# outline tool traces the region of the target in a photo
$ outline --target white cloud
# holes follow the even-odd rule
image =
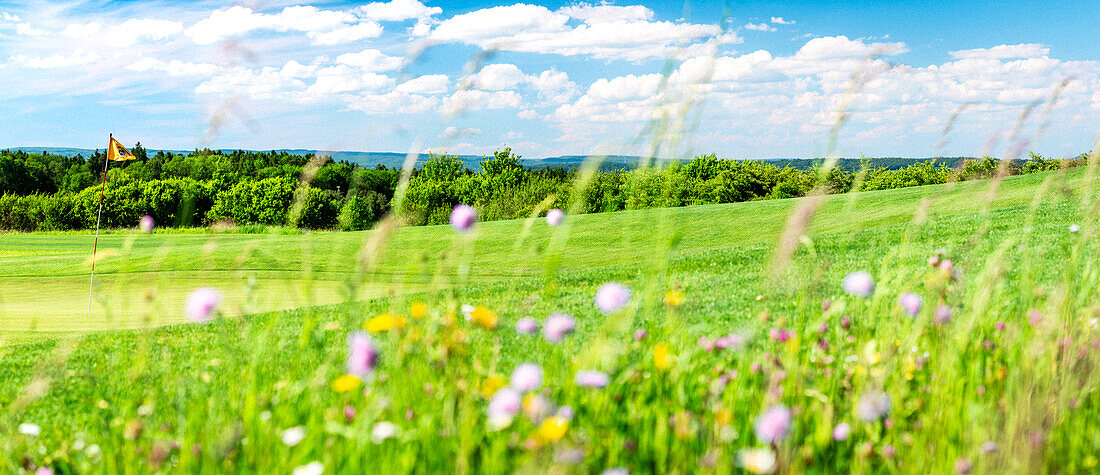
[[[47,32],[43,30],[34,27],[28,23],[20,23],[16,25],[16,32],[18,35],[29,36],[43,36],[47,34]]]
[[[404,58],[388,56],[376,49],[367,49],[360,52],[342,54],[336,57],[337,63],[355,67],[367,71],[390,71],[400,68],[404,62]]]
[[[144,18],[145,19],[128,19],[116,28],[108,28],[104,31],[98,32],[106,45],[118,47],[126,47],[141,43],[162,41],[174,37],[183,31],[183,26],[181,22],[175,21]]]
[[[77,23],[69,24],[61,33],[63,36],[75,38],[89,38],[101,31],[103,27],[99,22],[91,22],[89,23]]]
[[[446,114],[451,115],[462,112],[486,109],[518,108],[522,102],[522,97],[514,91],[457,90],[443,101],[443,109]]]
[[[57,55],[46,57],[27,57],[23,55],[15,55],[10,58],[11,61],[24,64],[28,67],[38,69],[48,69],[68,67],[89,64],[99,60],[103,57],[92,51],[87,51],[80,49],[76,49],[70,56]]]
[[[970,49],[949,52],[950,56],[956,59],[1006,59],[1029,58],[1040,58],[1048,56],[1050,51],[1048,46],[1038,44],[1017,44],[1013,45],[1000,45],[989,48],[979,49]]]
[[[177,60],[172,60],[167,63],[153,58],[145,57],[125,67],[129,70],[137,72],[159,71],[164,72],[173,77],[186,76],[210,76],[218,72],[219,68],[215,64],[185,62]]]
[[[311,39],[311,43],[315,45],[333,45],[349,43],[365,39],[376,38],[382,35],[383,29],[377,22],[365,21],[360,23],[352,25],[340,27],[330,31],[319,32],[315,31],[308,31],[307,36]]]
[[[209,44],[229,38],[237,37],[256,30],[295,31],[319,33],[334,31],[349,23],[358,23],[357,18],[349,12],[322,10],[312,6],[293,6],[287,7],[277,14],[256,13],[250,7],[234,6],[227,9],[216,10],[206,17],[184,31],[197,44]],[[370,26],[349,33],[345,32],[344,37],[364,33]],[[341,38],[338,34],[326,39]]]
[[[474,89],[491,90],[502,90],[513,89],[518,85],[527,81],[527,76],[514,64],[503,63],[501,64],[490,64],[485,66],[477,73],[468,79],[469,87]]]
[[[793,20],[786,20],[782,17],[771,17],[770,20],[771,23],[781,25],[789,25],[797,23]]]
[[[427,75],[418,77],[399,84],[394,90],[404,93],[421,94],[437,94],[447,92],[449,87],[449,79],[447,75],[441,74]]]
[[[649,21],[654,17],[654,11],[642,5],[618,6],[603,4],[594,6],[586,3],[582,3],[561,8],[557,12],[590,24],[606,22],[622,22]]]
[[[744,26],[745,29],[754,31],[758,31],[773,32],[778,30],[771,26],[766,23],[752,24],[754,23],[749,23]]]
[[[381,21],[401,21],[411,19],[424,19],[442,13],[442,9],[438,7],[428,7],[418,0],[393,0],[389,2],[376,2],[361,6],[355,9],[357,13],[366,18]]]
[[[366,72],[343,65],[321,68],[316,72],[314,84],[308,87],[305,92],[306,96],[312,99],[321,100],[335,94],[382,90],[393,84],[392,78],[371,72]]]
[[[542,6],[516,4],[478,10],[446,19],[431,32],[430,39],[443,42],[453,41],[476,45],[487,50],[503,50],[572,56],[577,55],[588,55],[596,58],[638,60],[647,58],[672,56],[682,47],[693,44],[700,39],[716,37],[722,32],[717,25],[640,21],[595,21],[574,27],[567,26],[569,15],[553,12]]]
[[[440,134],[440,138],[447,140],[452,140],[459,137],[475,137],[481,134],[482,130],[475,128],[470,128],[460,129],[453,126],[449,126]]]
[[[436,108],[440,102],[439,98],[431,96],[425,96],[395,91],[383,94],[358,96],[347,106],[351,109],[361,111],[371,114],[383,115],[410,114],[422,113]]]
[[[528,86],[537,92],[540,99],[546,104],[558,105],[571,100],[576,93],[577,85],[571,81],[566,73],[553,69],[544,71],[537,75],[528,75],[522,72],[516,65],[508,63],[496,63],[485,66],[475,74],[464,79],[460,87],[468,89],[477,89],[491,91],[512,90],[522,86]]]

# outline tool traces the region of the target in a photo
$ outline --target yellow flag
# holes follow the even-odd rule
[[[111,138],[107,153],[108,160],[115,161],[127,161],[137,159],[134,155],[115,139]]]

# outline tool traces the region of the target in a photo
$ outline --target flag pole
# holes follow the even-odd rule
[[[91,271],[89,287],[88,316],[90,319],[92,308],[95,261],[98,242],[98,236],[103,205],[105,185],[107,176],[107,171],[110,160],[110,151],[113,144],[113,133],[109,135],[109,142],[108,147],[104,156],[104,166],[101,185],[101,191],[97,215],[96,228],[91,264]]]

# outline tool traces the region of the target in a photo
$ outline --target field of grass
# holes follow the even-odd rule
[[[777,270],[771,262],[789,218],[807,199],[571,216],[553,229],[540,219],[483,223],[466,236],[446,227],[385,229],[361,233],[269,234],[112,233],[101,237],[92,318],[87,318],[89,235],[0,234],[0,331],[9,342],[0,357],[0,469],[48,465],[61,472],[189,471],[282,472],[323,466],[326,473],[401,472],[596,472],[619,467],[635,472],[756,471],[1085,472],[1096,470],[1100,441],[1100,380],[1093,369],[1100,362],[1096,206],[1092,168],[1010,177],[995,188],[983,181],[826,197],[808,222],[788,267]],[[504,428],[488,423],[489,401],[523,361],[542,367],[542,387],[525,395],[522,412]],[[344,380],[349,334],[381,314],[402,315],[406,326],[372,333],[381,361],[371,376]],[[182,301],[198,286],[223,291],[222,317],[208,324],[185,323]],[[559,343],[517,333],[513,325],[525,316],[544,322],[551,313],[570,314],[577,330]],[[599,286],[613,280],[633,289],[630,304],[605,316],[592,302]],[[870,272],[876,283],[867,298],[842,291],[841,280],[857,269]],[[582,387],[574,377],[582,370],[602,370],[611,380],[604,388]],[[745,342],[737,348],[707,351],[705,340],[733,334]],[[909,317],[897,301],[907,291],[923,297],[917,316]],[[953,262],[954,272],[927,264],[938,248]],[[485,306],[474,320],[463,318],[462,305]],[[426,316],[413,318],[412,305],[425,304]],[[842,422],[851,434],[833,437]]]

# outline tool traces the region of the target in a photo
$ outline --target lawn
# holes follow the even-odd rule
[[[809,222],[788,267],[773,266],[776,245],[800,199],[572,216],[555,229],[539,219],[482,223],[469,235],[442,226],[353,233],[111,233],[101,237],[93,318],[87,318],[89,235],[0,234],[1,330],[9,339],[1,363],[0,467],[10,470],[46,464],[63,471],[116,473],[137,466],[166,471],[286,472],[324,467],[326,473],[400,472],[596,472],[619,467],[635,472],[758,471],[1082,472],[1095,470],[1100,445],[1098,377],[1096,220],[1090,169],[1009,177],[995,189],[981,181],[826,197]],[[349,334],[369,323],[380,359],[373,371],[346,378]],[[206,324],[185,323],[182,301],[200,285],[223,292],[222,317]],[[531,316],[544,325],[553,312],[572,315],[577,330],[558,342],[515,330],[517,320]],[[598,288],[611,280],[633,289],[629,304],[604,314],[593,302]],[[522,410],[506,423],[489,417],[509,391],[523,389]],[[866,297],[841,289],[845,275],[868,270],[876,285]],[[530,388],[530,374],[512,374],[524,361],[541,367],[540,388]],[[898,297],[910,291],[922,302],[911,317]],[[585,369],[606,373],[609,382],[590,387]],[[952,261],[952,270],[928,264],[936,254]],[[426,314],[416,319],[413,304],[425,304]]]

